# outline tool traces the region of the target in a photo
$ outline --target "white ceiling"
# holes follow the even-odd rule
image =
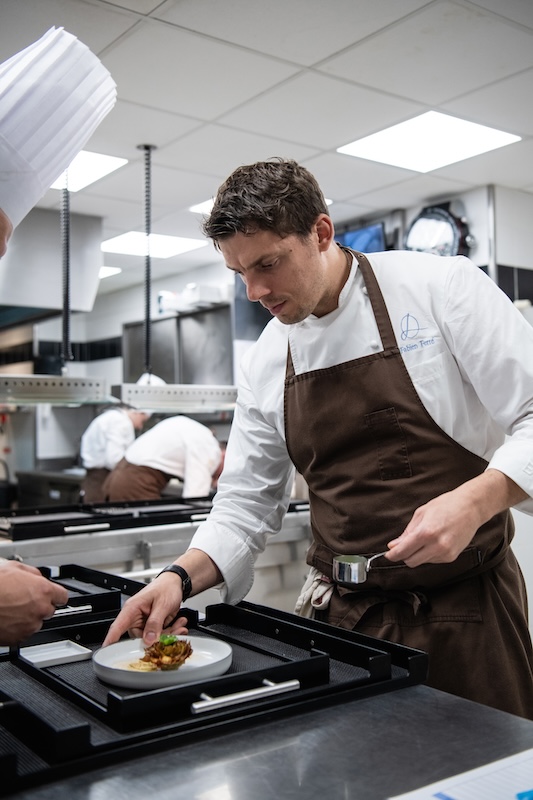
[[[214,196],[221,181],[238,165],[277,156],[296,158],[316,175],[327,197],[335,201],[329,210],[336,223],[439,201],[475,187],[494,184],[533,193],[533,0],[289,0],[0,0],[0,62],[38,38],[52,25],[62,26],[94,50],[110,71],[118,86],[118,101],[85,148],[130,159],[128,165],[71,197],[71,211],[103,217],[104,239],[133,229],[144,231],[144,156],[138,145],[156,145],[152,158],[152,232],[200,238],[200,218],[187,208]],[[519,143],[424,175],[338,154],[336,147],[433,108],[522,136]],[[152,259],[152,279],[214,263],[219,259],[210,243],[200,250],[167,260]],[[100,282],[100,294],[143,282],[144,258],[106,255],[105,264],[123,267],[120,275]],[[50,190],[39,205],[44,208],[60,208],[60,193]]]

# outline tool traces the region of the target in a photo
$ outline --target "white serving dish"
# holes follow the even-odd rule
[[[232,649],[229,644],[219,639],[204,637],[187,636],[182,638],[190,642],[193,652],[183,665],[176,670],[143,672],[128,668],[128,663],[136,661],[144,655],[145,648],[141,639],[124,640],[96,651],[93,656],[93,664],[96,675],[105,682],[119,687],[139,689],[152,689],[177,685],[219,676],[228,670],[232,661]]]
[[[93,654],[92,650],[82,646],[70,640],[62,640],[60,641],[39,645],[24,647],[19,650],[19,657],[35,666],[42,667],[46,667],[91,659]]]

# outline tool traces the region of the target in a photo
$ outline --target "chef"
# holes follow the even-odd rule
[[[207,497],[215,487],[223,465],[225,448],[217,440],[208,427],[183,415],[165,418],[142,434],[128,447],[123,458],[105,480],[103,490],[106,500],[112,502],[160,499],[162,492],[171,478],[178,478],[183,482],[182,497]]]
[[[185,598],[223,580],[223,600],[237,603],[252,587],[254,562],[268,535],[280,530],[295,466],[309,484],[313,542],[306,557],[311,570],[297,609],[333,624],[425,650],[429,653],[428,685],[533,719],[533,659],[523,578],[510,546],[513,534],[510,506],[533,512],[533,330],[498,287],[468,259],[409,252],[390,252],[365,255],[339,247],[322,193],[311,173],[296,163],[279,159],[238,168],[221,187],[204,229],[224,256],[227,267],[243,278],[249,299],[268,307],[274,318],[245,356],[225,466],[211,514],[194,535],[188,551],[127,604],[106,636],[107,645],[127,630],[150,643],[164,626],[182,632],[186,621],[177,612]],[[371,555],[386,553],[373,561],[366,582],[346,588],[332,581],[335,555]]]
[[[103,486],[107,477],[120,461],[131,444],[135,441],[136,431],[140,431],[145,423],[152,416],[149,412],[125,406],[107,409],[97,416],[90,424],[82,436],[80,451],[82,463],[87,472],[82,482],[82,501],[86,503],[94,503],[105,502],[106,498]]]
[[[84,146],[101,121],[112,108],[116,99],[116,85],[97,57],[73,35],[61,29],[52,28],[38,40],[0,65],[0,259],[5,253],[13,231]],[[40,629],[44,619],[51,618],[57,607],[67,604],[68,590],[44,577],[36,567],[0,558],[0,645],[10,645],[19,642]]]

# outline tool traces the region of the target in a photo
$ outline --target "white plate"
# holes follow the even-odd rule
[[[21,648],[18,655],[24,660],[38,667],[44,667],[63,664],[90,659],[92,655],[92,650],[82,646],[70,640],[63,640],[55,642]]]
[[[105,682],[120,687],[139,689],[151,689],[171,686],[205,679],[221,675],[229,669],[232,659],[232,647],[222,640],[204,637],[186,636],[182,638],[190,642],[193,652],[181,667],[175,670],[144,672],[128,669],[128,663],[136,660],[144,655],[145,648],[141,639],[124,640],[101,649],[93,654],[93,664],[96,675]]]

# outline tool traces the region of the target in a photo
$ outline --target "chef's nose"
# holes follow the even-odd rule
[[[260,276],[247,276],[246,281],[246,291],[248,299],[253,302],[259,301],[270,293],[270,289],[261,278]]]

